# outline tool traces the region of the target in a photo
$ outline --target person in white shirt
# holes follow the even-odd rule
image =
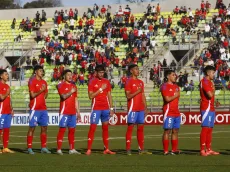
[[[210,37],[210,27],[208,23],[206,23],[204,30],[205,31],[204,36],[205,37]]]
[[[194,18],[193,12],[192,11],[190,7],[188,10],[188,15],[190,18]]]
[[[156,14],[156,9],[154,5],[152,8],[152,15]]]
[[[43,32],[44,40],[48,35],[49,33],[47,29],[46,29],[44,33]]]
[[[226,61],[229,62],[230,62],[230,54],[227,50],[226,52]]]
[[[227,8],[227,14],[226,12],[227,19],[230,19],[230,7]]]
[[[225,51],[225,49],[222,45],[219,50],[220,54],[224,53]]]
[[[74,30],[75,21],[72,17],[70,20],[70,30]]]
[[[140,36],[144,33],[143,32],[140,28],[138,31],[138,36]]]

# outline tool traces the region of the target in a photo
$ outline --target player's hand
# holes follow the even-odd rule
[[[114,110],[110,110],[110,116],[111,118],[114,114]]]
[[[41,92],[44,92],[46,90],[46,86],[47,85],[43,84],[41,90]]]
[[[178,92],[175,92],[175,96],[178,97],[180,97],[180,91],[176,91]]]
[[[107,84],[102,84],[102,85],[101,89],[104,90],[107,88]]]
[[[71,93],[73,93],[77,91],[76,88],[72,88],[71,91]]]
[[[142,88],[140,86],[137,91],[139,92],[137,93],[141,93],[142,92]]]
[[[81,117],[80,113],[77,113],[77,122],[81,122]]]
[[[14,110],[12,110],[11,113],[12,116],[14,116]]]

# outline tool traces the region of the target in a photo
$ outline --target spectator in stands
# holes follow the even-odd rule
[[[178,15],[179,14],[179,10],[180,10],[177,5],[176,7],[173,11],[174,14]]]
[[[85,81],[84,77],[85,79],[84,74],[82,71],[79,76],[79,86],[82,85],[84,86]]]
[[[46,15],[46,13],[43,9],[42,11],[42,16],[41,21],[44,22],[47,20]]]
[[[11,29],[15,29],[16,19],[14,18],[11,25]]]
[[[31,66],[31,61],[30,57],[27,57],[27,58],[26,62],[27,66]]]
[[[36,16],[36,22],[39,22],[40,20],[40,15],[39,11],[37,11]]]
[[[33,56],[32,62],[32,66],[35,67],[37,65],[38,65],[37,59],[34,57]]]
[[[185,92],[190,91],[191,91],[191,88],[188,82],[186,82],[184,86],[184,91],[187,91]]]
[[[104,5],[102,5],[101,12],[101,18],[105,19],[103,18],[105,18],[106,8],[105,9]]]
[[[189,84],[191,91],[195,91],[194,90],[195,85],[192,79]]]
[[[121,89],[124,88],[127,80],[127,77],[125,73],[124,73],[120,81],[121,85],[120,89],[121,87]]]
[[[210,27],[208,23],[206,23],[204,30],[204,37],[210,37]]]

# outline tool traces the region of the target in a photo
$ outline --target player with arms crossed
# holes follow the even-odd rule
[[[12,117],[14,114],[13,109],[11,105],[10,88],[8,84],[5,83],[9,80],[9,76],[6,70],[2,69],[0,69],[0,136],[2,136],[2,131],[3,133],[3,148],[2,152],[0,150],[0,153],[14,153],[15,152],[9,149],[8,148],[9,135],[11,124]]]
[[[80,111],[78,107],[77,90],[76,86],[72,82],[72,71],[67,69],[63,73],[63,77],[64,81],[58,84],[57,88],[60,96],[60,114],[59,127],[59,131],[57,137],[57,154],[62,155],[63,155],[62,150],[61,150],[64,134],[66,130],[66,127],[68,127],[68,131],[69,149],[69,154],[82,154],[77,151],[76,151],[74,147],[75,131],[77,120],[79,121],[81,120]]]
[[[29,108],[30,106],[29,126],[29,129],[27,135],[27,143],[28,153],[30,154],[34,154],[33,150],[32,149],[32,144],[34,132],[37,125],[41,125],[40,141],[41,139],[41,153],[52,153],[46,148],[47,136],[48,116],[47,108],[45,99],[47,98],[48,94],[47,84],[45,80],[42,79],[44,74],[44,69],[40,66],[35,66],[34,69],[34,76],[30,78],[28,85],[29,89],[30,101]]]
[[[139,154],[151,154],[151,153],[144,150],[144,129],[145,115],[147,115],[147,111],[146,98],[144,92],[144,84],[142,80],[138,79],[139,73],[139,69],[137,65],[133,64],[131,65],[130,65],[128,69],[131,74],[131,76],[126,82],[125,87],[125,91],[127,100],[128,108],[128,125],[126,135],[126,147],[127,155],[131,155],[131,147],[132,133],[134,125],[137,124],[137,139],[139,147]]]
[[[169,143],[169,136],[171,133],[171,139],[172,149],[171,154],[173,155],[180,154],[180,152],[178,149],[178,134],[180,126],[181,120],[180,112],[179,111],[178,107],[179,105],[180,91],[179,87],[175,84],[176,80],[176,75],[174,71],[172,70],[166,70],[164,74],[165,79],[164,77],[165,82],[161,87],[161,93],[164,101],[163,108],[164,119],[163,120],[163,127],[164,131],[162,139],[164,152],[164,155],[169,155],[169,149],[168,151]]]
[[[110,151],[108,146],[109,144],[109,136],[108,127],[110,116],[114,115],[113,103],[112,105],[111,87],[110,82],[106,79],[104,78],[105,70],[104,66],[103,65],[99,65],[95,67],[96,75],[92,80],[90,80],[88,87],[88,93],[89,97],[92,101],[92,111],[90,119],[90,124],[91,122],[90,128],[88,134],[88,143],[86,155],[90,155],[91,153],[91,149],[94,138],[94,134],[96,130],[97,125],[99,121],[99,119],[101,119],[102,125],[102,133],[104,146],[104,150],[103,154],[115,154],[115,152]]]
[[[215,87],[213,83],[213,81],[215,74],[215,67],[213,66],[206,66],[204,69],[204,77],[200,82],[200,93],[201,99],[200,108],[202,120],[202,124],[201,125],[202,129],[200,135],[200,155],[202,156],[215,155],[219,155],[219,152],[216,152],[211,149],[212,135],[212,131],[214,126],[215,116],[215,109],[214,105],[215,95]],[[219,106],[219,102],[217,102],[216,104],[217,108]]]

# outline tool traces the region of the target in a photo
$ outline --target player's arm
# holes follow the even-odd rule
[[[130,92],[132,91],[127,90],[125,91],[126,97],[129,101],[131,99],[140,93],[142,92],[142,88],[138,88],[138,90],[136,92],[132,93]]]
[[[5,94],[0,94],[0,99],[1,101],[5,100],[10,93],[10,88],[8,88]]]
[[[81,121],[80,109],[79,106],[78,102],[78,98],[76,96],[75,101],[75,106],[77,113],[77,120],[80,121]]]
[[[162,96],[166,103],[167,102],[168,103],[172,101],[180,96],[180,92],[178,92],[180,91],[176,92],[174,96],[166,96],[162,94]]]
[[[65,100],[69,98],[75,91],[76,93],[76,89],[74,88],[72,88],[69,92],[64,94],[60,94],[61,99]]]
[[[203,81],[202,88],[206,94],[208,99],[212,99],[212,98],[215,94],[215,89],[210,88],[212,87],[207,83],[204,83]],[[214,83],[213,86],[215,88]]]

